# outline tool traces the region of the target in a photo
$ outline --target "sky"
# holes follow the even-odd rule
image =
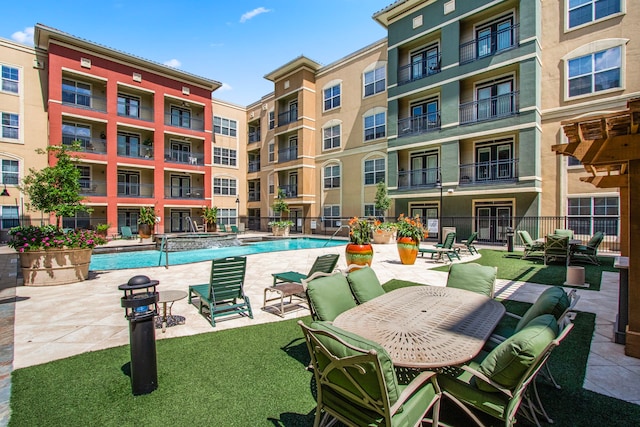
[[[3,3],[2,10],[4,17],[0,37],[26,44],[33,45],[33,25],[40,23],[89,41],[150,60],[177,68],[186,72],[221,82],[223,86],[214,92],[212,97],[243,106],[259,101],[261,97],[273,91],[273,83],[264,79],[265,75],[301,55],[305,56],[323,65],[327,65],[385,37],[387,31],[371,18],[373,14],[391,4],[395,0],[206,0],[156,1],[142,0],[133,1],[121,0],[83,1],[69,0],[24,0]]]

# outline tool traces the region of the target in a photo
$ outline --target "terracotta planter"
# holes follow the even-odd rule
[[[373,232],[373,243],[380,244],[388,244],[393,243],[394,239],[394,231],[377,230]]]
[[[89,266],[91,259],[92,249],[53,249],[45,251],[32,251],[24,252],[19,254],[23,276],[24,285],[29,286],[44,286],[65,284],[78,282],[86,280],[89,274]]]
[[[418,247],[419,243],[411,238],[407,237],[401,237],[397,239],[397,247],[400,258],[402,264],[408,265],[412,265],[414,264],[418,254]]]
[[[139,224],[138,229],[138,234],[140,238],[150,238],[152,235],[152,227],[148,224]]]
[[[366,265],[370,266],[372,261],[373,255],[373,246],[369,243],[360,245],[352,243],[348,243],[345,250],[345,253],[347,265],[355,264],[360,265]]]
[[[289,226],[285,227],[282,227],[272,226],[272,231],[274,236],[289,236],[290,228]]]

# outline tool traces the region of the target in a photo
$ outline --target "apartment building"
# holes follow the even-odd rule
[[[34,36],[36,47],[47,52],[46,75],[48,90],[43,92],[48,113],[48,132],[50,145],[80,143],[80,156],[81,185],[87,204],[93,211],[64,219],[66,227],[94,227],[98,222],[111,224],[110,233],[115,233],[123,226],[131,226],[135,231],[140,206],[154,206],[159,218],[155,232],[190,231],[189,218],[199,218],[202,206],[211,204],[213,194],[213,119],[211,93],[219,87],[220,83],[99,45],[37,23]]]
[[[9,229],[25,221],[39,221],[41,214],[25,212],[30,201],[22,195],[17,186],[30,168],[41,169],[47,165],[47,157],[43,155],[36,155],[35,150],[47,148],[47,115],[42,96],[47,90],[47,81],[44,69],[46,62],[46,53],[40,50],[0,38],[0,67],[1,71],[0,94],[0,112],[1,120],[0,141],[0,159],[2,170],[0,178],[0,242],[7,239]]]

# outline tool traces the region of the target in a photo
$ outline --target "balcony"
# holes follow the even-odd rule
[[[256,172],[260,171],[260,160],[254,160],[248,162],[248,172]]]
[[[498,119],[515,115],[519,110],[519,92],[517,91],[500,95],[467,103],[461,104],[459,108],[459,112],[460,124],[466,124],[479,122]]]
[[[153,146],[127,144],[129,145],[118,145],[118,156],[123,157],[141,159],[153,159]]]
[[[298,120],[298,110],[296,109],[291,109],[284,112],[278,114],[278,126],[283,126],[296,121]]]
[[[501,160],[460,165],[460,179],[459,186],[476,185],[499,184],[516,182],[518,178],[518,159],[508,159],[506,160]]]
[[[120,197],[145,198],[154,198],[154,184],[143,184],[135,183],[119,182],[117,196]]]
[[[436,188],[440,174],[440,168],[426,168],[424,169],[416,169],[408,171],[402,171],[398,173],[398,190],[425,189]]]
[[[104,181],[92,180],[84,178],[79,178],[80,190],[80,195],[89,197],[94,196],[106,196],[106,182]]]
[[[62,89],[62,104],[67,106],[101,112],[107,112],[106,103],[106,98],[104,97],[97,96],[83,90],[68,90]]]
[[[255,190],[250,190],[248,193],[248,201],[251,202],[256,202],[261,200],[260,196],[260,192]]]
[[[165,199],[204,199],[204,187],[186,186],[165,186]]]
[[[297,186],[298,185],[281,185],[280,184],[279,189],[283,191],[285,198],[294,198],[298,197]]]
[[[289,161],[296,160],[298,157],[298,151],[297,147],[288,147],[290,148],[280,149],[278,151],[278,163],[288,162]]]
[[[435,74],[440,73],[441,69],[440,64],[441,54],[432,55],[422,60],[422,61],[405,65],[398,68],[398,85],[401,85],[425,78]]]
[[[440,111],[435,112],[417,116],[415,116],[398,120],[397,128],[399,137],[420,134],[437,130],[439,130],[441,126],[440,115]]]
[[[251,143],[258,142],[261,140],[260,133],[259,131],[255,132],[250,132],[248,135],[248,143]]]
[[[189,114],[185,114],[165,113],[165,125],[186,129],[197,131],[204,131],[204,123],[202,119],[193,118]]]
[[[62,134],[62,144],[66,146],[71,146],[75,143],[79,143],[79,152],[83,152],[99,154],[106,154],[106,140],[101,138],[93,138],[79,137],[75,135],[68,135]]]
[[[117,114],[119,117],[123,117],[150,122],[154,122],[154,112],[153,108],[146,107],[134,105],[125,102],[119,98],[117,108]]]
[[[515,24],[485,36],[460,45],[460,65],[465,64],[487,57],[495,55],[518,46],[519,40],[519,25]]]
[[[165,150],[165,162],[172,163],[186,164],[193,165],[204,165],[204,155],[202,154],[190,152],[179,150]]]

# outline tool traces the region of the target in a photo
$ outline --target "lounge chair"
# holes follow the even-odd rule
[[[239,233],[238,227],[234,225],[231,225],[230,228],[231,228],[231,232],[237,234]]]
[[[313,273],[318,272],[330,273],[334,270],[339,258],[339,254],[328,254],[317,257],[308,273],[306,274],[290,271],[279,273],[273,273],[273,286],[275,286],[279,283],[291,282],[296,283],[301,283],[302,280],[312,275]]]
[[[209,284],[189,285],[189,292],[188,301],[190,305],[194,297],[199,297],[198,308],[200,314],[204,315],[203,308],[206,307],[209,312],[211,324],[215,327],[215,318],[232,314],[240,314],[247,313],[249,318],[253,318],[252,311],[249,299],[244,292],[244,283],[246,268],[246,257],[230,257],[212,260]]]
[[[597,251],[599,246],[603,240],[604,236],[604,232],[598,231],[592,237],[586,245],[573,245],[571,248],[571,255],[570,253],[571,262],[576,261],[582,261],[591,263],[595,265],[599,265],[599,261],[597,257]]]
[[[544,263],[546,266],[550,259],[556,260],[560,259],[564,259],[565,266],[569,264],[570,256],[569,236],[551,235],[547,235],[545,240],[544,249]]]
[[[449,269],[446,285],[448,287],[463,289],[478,293],[493,298],[496,278],[497,274],[497,267],[488,266],[484,266],[477,263],[466,263],[462,264],[452,264]]]
[[[474,242],[477,240],[478,232],[473,232],[469,237],[468,239],[464,240],[463,240],[459,243],[454,243],[453,247],[459,251],[462,249],[466,249],[471,255],[478,254],[478,249],[474,246]]]
[[[218,224],[217,229],[218,232],[227,232],[227,230],[225,224]]]
[[[388,353],[378,344],[338,328],[326,322],[313,322],[310,328],[300,321],[298,323],[302,329],[311,359],[317,391],[317,404],[314,426],[332,426],[336,420],[348,426],[419,426],[427,414],[432,410],[433,425],[438,425],[440,394],[435,372],[422,372],[409,382],[401,385]]]
[[[544,242],[534,241],[530,235],[527,230],[517,230],[517,233],[521,240],[524,247],[524,253],[521,259],[525,259],[529,257],[533,257],[536,252],[539,252],[538,256],[543,256],[544,248]]]
[[[132,232],[132,231],[131,227],[127,226],[122,226],[120,230],[121,230],[121,235],[122,239],[134,239],[135,237]]]
[[[454,257],[460,260],[459,249],[454,248],[453,245],[455,242],[456,234],[455,232],[451,232],[447,234],[447,235],[442,245],[437,245],[433,248],[425,248],[421,247],[418,249],[421,256],[425,254],[430,254],[432,259],[436,256],[439,260],[445,255],[447,256],[450,262],[452,262]]]

